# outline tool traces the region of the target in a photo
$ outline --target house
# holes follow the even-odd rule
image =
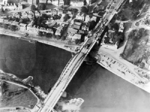
[[[0,5],[15,4],[17,4],[22,0],[0,0]]]
[[[38,4],[39,0],[28,0],[26,1],[30,4]]]
[[[6,5],[8,2],[8,0],[0,0],[0,5]]]

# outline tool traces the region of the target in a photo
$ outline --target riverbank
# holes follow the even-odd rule
[[[71,82],[66,91],[73,98],[83,98],[84,102],[81,108],[81,112],[97,112],[101,111],[106,112],[142,112],[149,112],[150,95],[144,91],[129,83],[120,78],[102,67],[96,63],[90,66],[85,63],[84,62]],[[8,63],[7,61],[1,60],[0,63],[1,67],[9,72],[17,73],[17,76],[24,78],[30,75],[34,76],[34,84],[40,85],[43,90],[47,93],[47,92],[57,79],[59,76],[65,65],[70,58],[71,54],[63,50],[50,46],[42,44],[37,43],[35,44],[13,38],[6,36],[0,38],[0,51],[1,49],[0,55],[1,59],[5,59],[3,57],[7,56],[6,60],[12,60]],[[20,65],[24,65],[29,66],[32,61],[34,66],[29,69],[24,70]],[[29,57],[34,60],[28,60],[30,58],[25,58],[24,57]],[[19,68],[21,72],[17,72],[19,71],[15,68]],[[5,61],[9,67],[5,66]],[[6,53],[11,51],[13,53]],[[23,57],[21,59],[18,57]],[[14,50],[9,49],[13,48]],[[20,55],[23,53],[24,55]]]

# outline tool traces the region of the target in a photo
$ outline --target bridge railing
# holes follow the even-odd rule
[[[61,74],[60,77],[52,89],[50,93],[49,93],[47,98],[45,99],[44,104],[40,109],[38,112],[51,112],[53,108],[54,107],[61,96],[62,94],[65,90],[70,82],[81,65],[85,59],[96,43],[97,41],[100,37],[105,27],[110,21],[116,13],[116,9],[120,7],[121,3],[125,0],[120,0],[119,5],[118,4],[117,8],[113,9],[113,11],[107,12],[106,13],[100,21],[97,27],[99,27],[98,28],[96,32],[92,32],[96,34],[94,34],[90,35],[93,37],[88,38],[88,39],[81,49],[78,52],[67,64]]]

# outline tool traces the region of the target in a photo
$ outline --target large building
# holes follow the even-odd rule
[[[13,4],[15,3],[16,4],[20,2],[22,0],[0,0],[0,5]],[[29,1],[30,1],[31,0],[29,0]]]
[[[8,0],[0,0],[0,5],[4,5],[8,3]]]
[[[36,3],[40,0],[28,0],[26,1],[30,4],[38,4]]]

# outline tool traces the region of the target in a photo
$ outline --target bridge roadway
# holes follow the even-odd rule
[[[116,13],[116,12],[120,7],[124,1],[125,0],[118,0],[118,2],[113,3],[109,8],[100,21],[96,27],[96,32],[92,32],[93,35],[90,34],[89,36],[90,36],[87,40],[83,45],[80,50],[76,53],[74,57],[72,57],[65,67],[60,76],[58,80],[48,95],[44,101],[42,106],[41,106],[36,105],[34,109],[31,111],[34,112],[36,111],[41,112],[51,112],[61,96],[67,87],[70,82],[81,65],[87,56],[98,40],[104,30],[105,26],[108,25],[108,24],[113,17]],[[40,106],[40,109],[38,110],[38,109]]]

